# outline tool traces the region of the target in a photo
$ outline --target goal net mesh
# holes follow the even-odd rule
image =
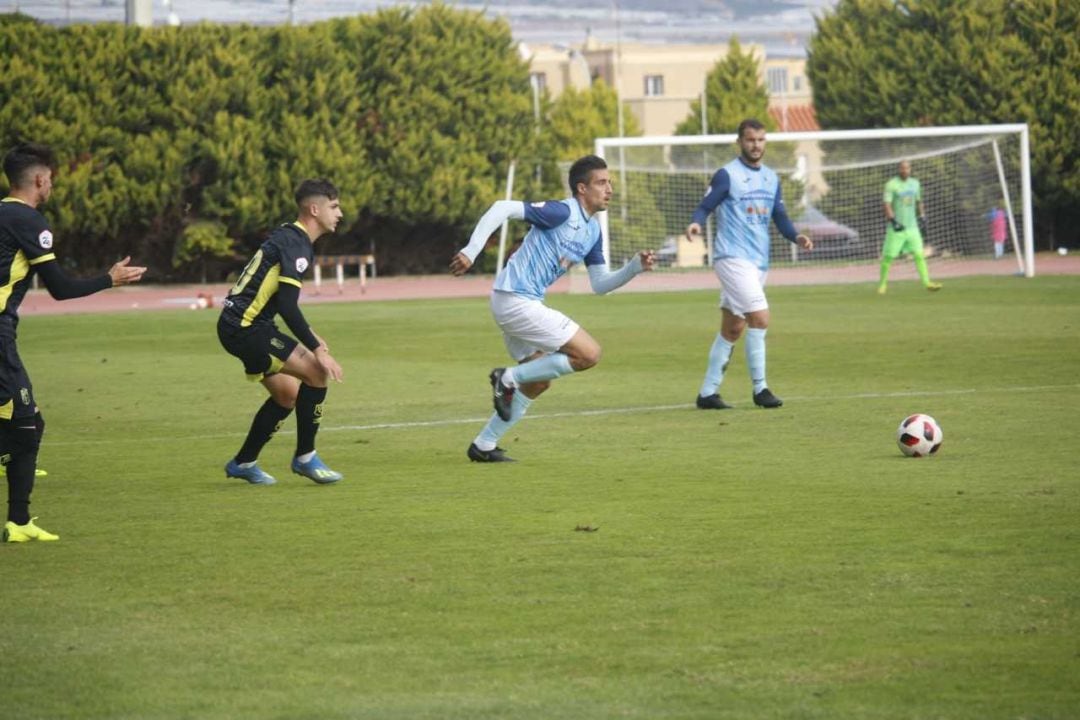
[[[1016,132],[995,132],[988,128],[985,134],[917,137],[834,139],[825,134],[802,133],[790,140],[782,133],[769,134],[765,162],[780,175],[783,199],[796,228],[814,241],[813,252],[802,251],[784,239],[771,223],[771,268],[796,267],[814,271],[808,281],[827,282],[839,266],[866,265],[866,279],[874,277],[885,233],[884,184],[897,173],[901,160],[911,161],[912,176],[920,180],[926,219],[922,227],[925,253],[933,271],[935,264],[967,261],[978,274],[980,265],[971,261],[996,259],[993,214],[1004,210],[1006,237],[1000,262],[1023,271],[1021,200],[1020,135]],[[702,238],[690,242],[683,234],[715,171],[738,154],[734,135],[703,138],[712,141],[684,144],[689,138],[638,138],[624,145],[617,138],[598,141],[598,148],[607,161],[615,189],[605,222],[610,260],[615,267],[646,247],[659,251],[660,270],[703,268],[711,265],[711,246],[717,230],[715,215],[710,216]],[[966,274],[960,266],[951,268],[950,275]]]

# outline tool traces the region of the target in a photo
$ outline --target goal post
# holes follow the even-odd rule
[[[908,160],[921,185],[927,220],[921,230],[931,271],[948,268],[947,275],[1000,274],[1013,264],[1018,273],[1030,278],[1035,274],[1028,127],[1025,123],[992,125],[768,133],[765,161],[781,177],[781,191],[789,214],[797,229],[814,239],[815,249],[806,253],[782,238],[771,223],[771,269],[797,268],[805,282],[830,282],[838,279],[875,281],[885,229],[883,194],[884,184],[897,173],[900,161]],[[600,215],[606,256],[617,266],[645,248],[657,249],[662,272],[709,267],[716,220],[710,216],[703,242],[686,239],[683,234],[715,171],[738,155],[735,134],[714,135],[601,138],[595,141],[596,154],[606,159],[615,188],[608,210]],[[1004,212],[1007,237],[1004,246],[1014,259],[995,255],[992,227],[996,211]]]

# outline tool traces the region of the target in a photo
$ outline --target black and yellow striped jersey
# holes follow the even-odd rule
[[[18,309],[30,285],[35,266],[56,259],[52,250],[53,235],[44,217],[38,210],[19,200],[8,197],[0,201],[0,334],[13,338],[18,322]]]
[[[296,222],[277,227],[263,243],[248,263],[223,302],[221,321],[229,325],[242,328],[260,324],[272,324],[279,310],[276,296],[280,283],[302,287],[302,277],[312,263],[313,246],[304,228]]]

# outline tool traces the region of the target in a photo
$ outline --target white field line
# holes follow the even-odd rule
[[[842,395],[814,396],[784,396],[786,402],[818,402],[915,397],[941,397],[961,395],[994,394],[1072,390],[1080,389],[1080,383],[1057,385],[1021,386],[978,389],[974,388],[933,391],[903,391],[883,393],[862,393]],[[320,433],[351,431],[397,430],[464,425],[478,425],[487,421],[490,415],[465,418],[454,418],[437,420],[330,426],[322,425]],[[690,403],[643,406],[531,414],[521,419],[531,421],[577,417],[639,414],[689,409],[695,407]],[[98,445],[136,442],[168,442],[215,439],[246,436],[246,432],[229,432],[199,435],[82,440],[45,441],[46,446]],[[278,435],[294,435],[293,431],[281,430]]]

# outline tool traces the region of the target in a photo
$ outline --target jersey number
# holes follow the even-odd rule
[[[261,264],[263,253],[262,249],[259,249],[246,266],[235,284],[229,292],[229,295],[239,295],[250,281]]]

